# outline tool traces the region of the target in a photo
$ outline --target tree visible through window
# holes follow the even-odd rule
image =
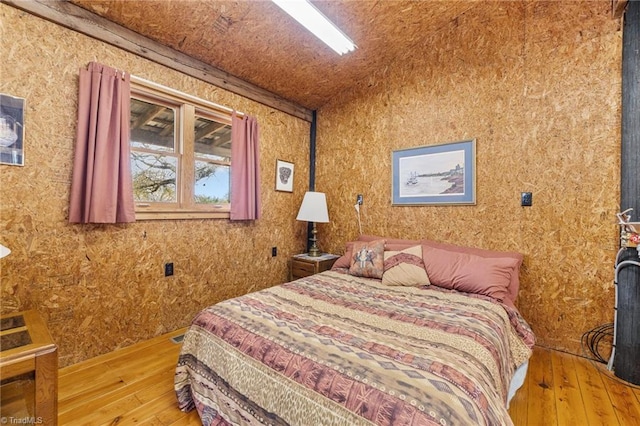
[[[131,106],[131,161],[137,218],[140,212],[156,212],[151,218],[172,218],[184,213],[188,217],[208,217],[205,212],[215,212],[218,218],[221,211],[228,213],[230,202],[231,132],[231,114],[207,107],[207,102],[194,102],[194,98],[181,99],[173,94],[165,96],[139,89],[132,91]]]
[[[159,105],[137,99],[131,99],[131,151],[134,197],[135,202],[177,202],[177,187],[178,159],[175,134],[176,111],[173,107]]]
[[[209,204],[230,203],[230,171],[231,147],[231,126],[205,117],[196,116],[195,125],[195,202],[199,204]]]

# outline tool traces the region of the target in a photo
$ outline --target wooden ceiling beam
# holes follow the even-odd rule
[[[213,133],[226,126],[226,124],[216,122],[212,122],[198,130],[195,136],[195,140],[198,140]]]
[[[264,89],[229,74],[224,71],[163,45],[69,2],[57,0],[0,0],[6,4],[29,13],[137,55],[252,100],[309,122],[312,122],[312,111]]]
[[[153,119],[165,109],[165,107],[156,105],[157,106],[151,106],[141,113],[134,121],[131,125],[131,129],[139,128],[143,126]]]
[[[174,125],[173,123],[168,125],[158,134],[161,136],[173,135],[174,129]]]

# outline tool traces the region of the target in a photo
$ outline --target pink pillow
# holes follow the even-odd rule
[[[385,249],[397,251],[419,244],[430,247],[457,253],[466,253],[471,254],[485,258],[509,258],[514,260],[517,264],[512,273],[510,279],[506,301],[513,306],[518,294],[519,286],[519,269],[523,260],[523,255],[517,252],[497,251],[471,247],[462,246],[425,239],[421,240],[399,239],[388,238],[372,235],[360,235],[358,241],[373,241],[382,239],[386,240]],[[346,244],[345,255],[337,260],[332,268],[349,268],[350,266],[352,241]]]
[[[376,240],[378,241],[364,242],[358,241],[353,243],[351,261],[349,271],[349,275],[381,279],[384,269],[384,240]]]
[[[421,245],[458,253],[465,253],[487,258],[508,258],[513,260],[517,266],[514,269],[509,282],[507,298],[513,304],[517,298],[519,287],[519,269],[523,260],[523,254],[516,252],[496,251],[471,247],[458,246],[453,244],[443,243],[425,239],[421,241]]]
[[[346,245],[344,254],[335,261],[331,269],[333,270],[341,268],[350,268],[351,264],[351,256],[352,252],[353,242],[347,242]]]
[[[383,239],[385,240],[385,250],[400,250],[411,247],[417,245],[419,245],[423,242],[421,240],[401,239],[388,238],[379,236],[369,235],[360,235],[357,241],[373,241]]]
[[[505,302],[511,305],[508,291],[512,275],[517,272],[520,264],[519,260],[510,257],[496,258],[481,257],[474,254],[450,251],[423,245],[423,257],[427,273],[432,284],[442,287],[469,293],[476,293],[491,297],[501,302]]]
[[[472,247],[460,246],[452,244],[423,239],[418,242],[424,246],[427,246],[459,253],[467,253],[486,258],[509,258],[513,259],[517,262],[517,266],[510,278],[507,298],[512,306],[517,297],[519,288],[519,269],[523,260],[523,255],[517,252],[497,251]],[[417,240],[399,239],[386,238],[386,250],[400,250],[418,244]],[[370,235],[361,235],[358,240],[365,241],[370,241],[384,238],[378,236]]]

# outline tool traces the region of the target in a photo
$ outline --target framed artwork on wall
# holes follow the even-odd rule
[[[4,94],[0,94],[0,164],[4,164],[24,166],[24,121],[25,99]]]
[[[281,160],[276,160],[276,185],[275,189],[278,191],[289,192],[293,192],[294,167],[293,163]]]
[[[467,140],[398,150],[392,151],[392,205],[476,205],[475,139]]]

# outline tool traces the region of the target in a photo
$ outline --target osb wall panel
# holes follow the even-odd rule
[[[482,2],[449,24],[423,46],[417,46],[385,69],[373,71],[369,79],[355,86],[352,92],[338,96],[318,112],[317,190],[326,191],[332,220],[318,230],[330,250],[341,253],[345,242],[357,238],[358,226],[354,209],[356,193],[365,195],[361,215],[363,233],[409,238],[425,238],[499,250],[515,250],[525,254],[518,305],[536,333],[539,344],[580,354],[581,333],[613,319],[613,264],[618,244],[615,220],[619,196],[621,34],[618,20],[611,19],[609,2]],[[473,206],[392,206],[390,200],[392,150],[476,138],[477,142],[477,204]],[[533,207],[524,208],[519,205],[521,191],[533,192]]]
[[[305,122],[163,67],[5,5],[0,5],[2,28],[2,52],[0,92],[26,98],[25,167],[0,165],[1,198],[0,215],[0,243],[11,248],[13,253],[1,260],[2,313],[36,308],[44,318],[59,349],[61,367],[188,325],[198,310],[221,300],[286,281],[288,257],[304,250],[306,225],[294,219],[307,186],[309,125]],[[263,218],[255,223],[234,223],[224,220],[144,221],[126,225],[71,225],[66,223],[77,114],[78,70],[93,60],[127,71],[135,75],[255,116],[260,123]],[[283,159],[295,163],[296,173],[293,193],[274,191],[275,159]],[[163,272],[164,262],[174,262],[175,276],[165,278]],[[271,246],[278,246],[278,257],[271,258]]]

